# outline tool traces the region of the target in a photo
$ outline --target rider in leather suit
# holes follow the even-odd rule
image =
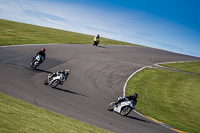
[[[65,77],[65,82],[67,80],[68,76],[70,73],[69,69],[64,70],[66,71],[57,71],[56,73],[52,73],[50,77],[49,76],[48,80],[55,76],[60,75],[58,74],[63,74]]]
[[[41,64],[45,59],[45,55],[46,56],[45,52],[45,48],[42,48],[41,51],[38,52],[35,56],[35,57],[33,57],[32,63],[35,58],[36,57],[39,55],[41,55],[43,58],[43,60],[41,60]]]
[[[119,100],[115,103],[116,105],[121,102],[124,102],[126,100],[130,101],[133,100],[134,104],[134,109],[135,107],[137,102],[138,94],[136,93],[132,94],[134,95],[130,95]]]

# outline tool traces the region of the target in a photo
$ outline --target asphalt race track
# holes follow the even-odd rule
[[[122,95],[124,83],[131,74],[142,67],[162,62],[181,61],[192,61],[200,60],[200,58],[192,57],[149,48],[129,46],[105,46],[101,45],[97,47],[91,45],[67,44],[51,44],[47,45],[36,45],[22,46],[0,47],[0,92],[23,100],[40,107],[45,108],[64,115],[96,126],[104,129],[118,133],[164,133],[175,132],[175,131],[168,129],[142,117],[134,112],[131,112],[127,117],[123,117],[116,113],[107,111],[107,107],[111,102],[116,101],[117,97]],[[53,89],[43,84],[44,81],[47,77],[48,73],[66,69],[67,67],[71,72],[67,81],[63,85]],[[43,47],[45,47],[47,56],[43,64],[36,70],[32,70],[30,67],[30,62],[35,53],[39,51]]]

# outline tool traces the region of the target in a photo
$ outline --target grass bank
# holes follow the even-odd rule
[[[200,88],[199,90],[200,82],[200,75],[194,75],[176,72],[167,70],[159,69],[148,68],[141,71],[132,77],[128,82],[126,95],[130,95],[136,92],[140,95],[139,96],[137,107],[137,110],[143,114],[151,117],[174,127],[183,131],[194,133],[198,133],[200,130]],[[195,68],[194,72],[200,72],[199,62],[190,62],[179,64],[173,64],[173,66],[178,66],[177,69],[182,68],[185,70],[191,69],[187,67]],[[164,66],[168,66],[168,64]]]
[[[64,44],[62,43],[77,44],[93,44],[93,38],[94,36],[83,34],[67,31],[49,28],[38,26],[27,24],[16,22],[0,19],[0,46],[5,45],[10,45],[29,44],[40,44],[53,43],[57,43]],[[118,41],[100,37],[102,38],[100,44],[109,45],[123,45],[140,46],[134,44]]]
[[[0,132],[3,133],[11,133],[22,132],[37,133],[41,132],[46,133],[95,133],[93,132],[102,133],[110,133],[110,132],[82,122],[69,118],[42,108],[37,107],[20,100],[11,97],[4,94],[0,93]]]

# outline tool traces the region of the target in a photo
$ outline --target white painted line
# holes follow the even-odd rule
[[[149,66],[144,66],[146,67],[143,67],[136,71],[131,75],[129,77],[126,81],[124,86],[123,89],[123,97],[125,97],[125,93],[127,84],[131,77],[137,73],[138,72],[148,67]]]
[[[132,74],[130,75],[128,79],[127,79],[123,88],[123,97],[125,97],[126,88],[127,84],[131,77],[132,77],[137,73],[142,70],[148,67],[151,68],[152,64],[151,66],[145,66],[136,71]],[[180,131],[169,127],[165,125],[155,121],[143,115],[135,110],[134,111],[134,112],[143,117],[149,120],[151,120],[162,126],[174,131],[179,133],[182,131],[178,132]],[[177,61],[175,62],[165,62],[153,64],[153,65],[158,66],[160,64],[174,63],[178,63],[181,62],[179,63],[184,62],[195,62],[193,61]]]

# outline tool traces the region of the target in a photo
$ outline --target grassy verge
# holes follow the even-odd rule
[[[175,63],[161,64],[162,66],[176,69],[189,72],[196,73],[200,74],[200,61],[196,61],[198,62],[189,62]]]
[[[61,30],[49,28],[38,26],[27,24],[10,21],[6,20],[0,19],[0,45],[9,45],[28,44],[35,44],[54,43],[60,43],[79,44],[93,44],[93,37],[95,36],[88,35],[72,32]],[[134,44],[118,41],[105,38],[101,38],[101,40],[100,44],[111,45],[123,45],[140,46]]]
[[[193,75],[187,74],[171,71],[159,69],[148,69],[141,71],[131,78],[128,83],[126,95],[130,95],[137,91],[139,95],[137,110],[143,114],[151,117],[174,127],[181,130],[194,133],[198,133],[200,130],[200,88],[199,90],[200,82],[200,75]],[[196,62],[195,65],[199,65]]]
[[[63,116],[47,110],[45,109],[39,108],[20,100],[11,97],[4,94],[0,93],[0,132],[3,133],[9,132],[10,133],[23,132],[36,133],[40,132],[53,133],[91,133],[95,132],[100,133],[109,133],[109,131],[104,130],[88,124]]]

